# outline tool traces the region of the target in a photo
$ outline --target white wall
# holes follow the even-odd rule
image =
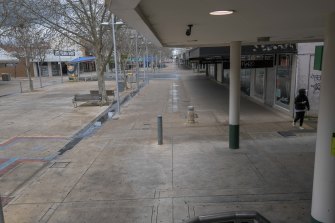
[[[218,63],[217,66],[217,81],[221,83],[222,83],[222,63]]]
[[[314,64],[314,60],[315,46],[323,45],[323,43],[301,43],[297,44],[298,53],[297,55],[296,78],[296,85],[295,96],[297,93],[298,89],[304,88],[307,89],[311,108],[307,115],[317,116],[318,112],[319,104],[320,91],[321,75],[321,71],[315,70],[313,68]]]

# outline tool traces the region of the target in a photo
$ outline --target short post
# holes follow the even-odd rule
[[[158,145],[162,145],[163,143],[163,131],[162,127],[163,127],[162,119],[162,115],[158,115],[160,116],[157,116],[157,127],[158,141]]]
[[[20,82],[20,89],[21,93],[23,93],[21,80]]]
[[[2,200],[0,195],[0,223],[4,223],[5,221],[4,222],[4,217],[2,205]]]
[[[195,123],[195,118],[194,107],[192,106],[188,106],[188,110],[187,115],[188,123]]]

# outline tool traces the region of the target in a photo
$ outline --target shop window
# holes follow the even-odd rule
[[[215,74],[215,64],[210,64],[209,67],[209,76],[212,78],[214,78]]]
[[[59,67],[58,63],[56,62],[52,62],[51,64],[52,72],[52,76],[60,76]]]
[[[251,69],[242,69],[241,72],[241,91],[245,93],[246,95],[250,96],[250,83],[251,73]]]
[[[265,76],[265,68],[257,68],[256,70],[255,79],[255,83],[254,96],[258,98],[263,100],[264,98],[264,94]]]
[[[289,54],[280,54],[278,57],[278,64],[276,74],[276,90],[275,94],[276,98],[276,104],[285,108],[289,109],[290,100],[291,80],[291,55]]]
[[[279,58],[278,56],[279,60],[278,65],[280,67],[284,67],[288,68],[290,65],[290,55],[288,54],[279,54]]]
[[[229,75],[229,71],[231,70],[227,69],[224,69],[223,76],[223,83],[229,84],[229,78],[230,80]]]

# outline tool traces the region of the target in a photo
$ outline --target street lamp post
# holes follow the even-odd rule
[[[136,31],[135,49],[136,47],[136,80],[137,90],[139,90],[139,63],[138,59],[139,61],[138,48],[138,34]]]
[[[59,65],[60,72],[61,78],[61,83],[63,83],[63,75],[61,61],[60,56],[61,52],[59,48],[58,52],[58,56],[59,62],[58,61]]]
[[[117,47],[116,49],[115,31],[115,17],[113,13],[112,16],[112,28],[113,38],[114,54],[115,71],[116,87],[117,104],[117,114],[120,114],[120,108],[119,91],[118,74],[118,67],[116,51]]]
[[[111,24],[107,22],[101,23],[101,25],[111,25],[112,27],[113,40],[114,56],[115,72],[116,90],[117,109],[117,113],[119,116],[120,112],[120,104],[119,91],[118,74],[118,66],[116,50],[117,49],[116,45],[115,34],[115,24],[122,24],[124,23],[120,22],[115,23],[115,16],[116,15],[112,14],[112,24]]]

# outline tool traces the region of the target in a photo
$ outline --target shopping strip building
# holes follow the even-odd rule
[[[307,94],[310,100],[311,108],[307,115],[309,116],[316,117],[318,113],[320,94],[321,71],[317,70],[314,66],[315,60],[315,47],[319,46],[323,46],[323,43],[305,43],[265,44],[247,45],[241,47],[241,65],[240,78],[241,92],[257,102],[276,108],[293,115],[294,111],[294,99],[299,89],[303,88],[307,90]],[[227,45],[222,47],[200,47],[189,50],[178,56],[180,67],[192,69],[196,72],[202,72],[209,78],[223,85],[229,86],[230,68],[230,50]]]
[[[105,4],[119,17],[150,40],[154,44],[167,47],[182,47],[229,46],[229,145],[233,149],[238,148],[240,117],[240,103],[241,51],[243,45],[254,45],[265,40],[268,44],[306,42],[315,42],[320,41],[324,42],[324,48],[322,54],[322,77],[320,89],[320,100],[318,118],[313,187],[311,218],[312,222],[335,222],[335,102],[334,98],[335,92],[334,84],[335,80],[335,0],[329,0],[299,0],[291,1],[287,0],[275,1],[256,0],[247,2],[242,0],[213,1],[177,0],[105,0]],[[193,25],[191,31],[189,25]]]

